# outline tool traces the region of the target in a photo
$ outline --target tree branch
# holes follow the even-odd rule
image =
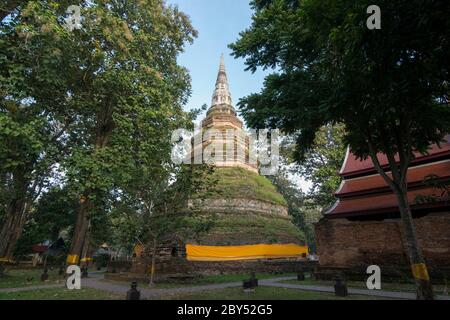
[[[374,147],[369,135],[368,138],[369,154],[372,159],[372,161],[376,170],[383,178],[392,190],[396,190],[397,189],[393,179],[390,178],[386,173],[381,166],[377,157],[377,153],[374,148]]]

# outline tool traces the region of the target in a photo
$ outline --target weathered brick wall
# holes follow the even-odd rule
[[[201,206],[203,210],[208,212],[225,213],[233,212],[243,214],[253,213],[263,215],[278,215],[290,220],[290,218],[288,215],[287,207],[283,205],[270,203],[270,202],[251,199],[241,198],[237,198],[231,199],[227,198],[217,199],[202,199],[200,206]],[[192,201],[190,201],[188,205],[192,205]]]
[[[303,260],[293,259],[256,260],[233,261],[219,262],[198,262],[188,261],[184,258],[173,258],[169,260],[158,260],[156,264],[156,269],[157,279],[161,280],[167,277],[193,275],[191,276],[202,275],[235,274],[250,274],[251,272],[270,273],[279,273],[296,272],[303,268],[314,268],[314,263]],[[150,260],[142,258],[133,263],[133,267],[128,277],[140,277],[149,275],[149,271]]]
[[[400,220],[368,221],[349,221],[345,219],[323,219],[315,225],[315,229],[320,266],[329,267],[360,267],[375,264],[382,266],[408,266],[408,260],[406,253],[406,247]],[[436,269],[450,267],[450,212],[430,214],[424,217],[415,219],[416,228],[420,244],[423,250],[426,261],[429,266]]]

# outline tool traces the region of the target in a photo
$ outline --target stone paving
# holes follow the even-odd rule
[[[262,286],[276,287],[290,289],[295,289],[299,290],[320,292],[327,293],[335,293],[333,286],[304,285],[291,284],[283,283],[279,283],[280,281],[291,280],[295,280],[297,277],[285,277],[283,278],[279,278],[263,280],[260,280],[259,283]],[[389,291],[381,290],[374,290],[362,289],[348,288],[349,295],[364,295],[384,298],[393,299],[408,299],[412,300],[416,299],[416,294],[412,292]],[[450,300],[450,296],[436,295],[437,300]]]

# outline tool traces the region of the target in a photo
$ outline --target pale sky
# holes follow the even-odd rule
[[[218,71],[221,53],[224,53],[227,73],[234,106],[243,97],[251,93],[258,92],[262,86],[264,78],[268,73],[259,70],[254,74],[244,71],[245,67],[243,58],[237,60],[230,56],[231,51],[227,46],[238,38],[239,33],[250,26],[252,13],[247,0],[168,0],[168,4],[177,4],[181,10],[189,16],[194,27],[200,33],[193,45],[188,45],[179,58],[179,63],[188,68],[192,78],[192,95],[186,107],[186,110],[202,106],[205,102],[209,107]]]

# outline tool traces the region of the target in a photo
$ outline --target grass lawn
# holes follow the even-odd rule
[[[24,291],[20,292],[6,293],[0,292],[0,300],[124,300],[125,296],[89,288],[83,288],[79,290],[69,290],[65,288],[52,288],[48,289],[44,289]]]
[[[366,296],[358,296],[354,295],[347,297],[338,297],[333,294],[312,292],[290,289],[260,286],[256,288],[254,293],[244,293],[242,288],[229,288],[193,294],[179,295],[168,297],[169,299],[180,300],[377,300],[382,298]]]
[[[177,300],[182,299],[205,300],[262,300],[266,299],[283,300],[371,300],[376,298],[365,296],[352,296],[345,298],[337,297],[333,294],[312,292],[290,289],[260,286],[256,288],[254,293],[244,293],[241,287],[206,291],[198,293],[171,295],[160,297],[160,299],[173,299]],[[69,290],[65,288],[46,288],[48,289],[30,290],[20,292],[8,293],[0,292],[0,300],[117,300],[123,300],[125,296],[89,288],[83,288],[80,290]],[[49,281],[45,282],[40,281],[41,270],[20,270],[10,269],[5,276],[0,278],[0,288],[26,287],[32,285],[55,284],[63,281],[58,275],[58,270],[49,271]],[[235,274],[229,275],[214,275],[201,277],[187,283],[172,282],[160,283],[156,284],[155,288],[171,288],[212,284],[216,283],[235,282],[239,282],[250,277],[249,275]],[[263,279],[290,276],[294,274],[280,274],[276,275],[267,273],[256,274],[258,279]],[[306,280],[305,282],[289,281],[289,283],[315,284],[319,283],[311,280]],[[103,281],[129,286],[129,282],[123,282],[104,280]],[[145,283],[141,283],[138,287],[145,288],[149,286]],[[322,284],[330,285],[326,282],[319,282]]]
[[[56,268],[53,270],[48,269],[48,273],[49,277],[47,282],[41,282],[40,278],[43,271],[42,269],[7,269],[4,274],[5,275],[0,276],[0,288],[13,288],[24,287],[28,286],[54,284],[61,283],[64,281],[63,277],[58,275],[58,269]]]
[[[250,278],[250,274],[230,274],[226,275],[216,275],[204,276],[198,279],[196,283],[201,285],[208,284],[216,283],[235,282],[239,282]],[[262,279],[268,279],[282,277],[295,276],[295,273],[274,274],[266,273],[256,273],[256,278],[261,280]]]

